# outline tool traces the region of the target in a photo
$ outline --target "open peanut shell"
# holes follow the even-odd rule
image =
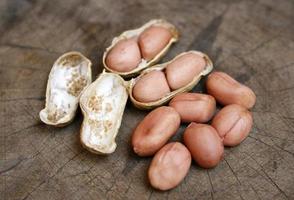
[[[47,84],[46,95],[46,99],[45,108],[41,110],[39,115],[41,120],[46,124],[60,127],[69,124],[73,119],[76,113],[80,96],[83,90],[90,84],[92,80],[91,65],[92,65],[91,61],[84,56],[78,52],[69,52],[64,54],[56,60],[50,72]]]
[[[108,71],[119,75],[125,78],[129,77],[133,77],[137,75],[143,70],[155,64],[165,55],[172,44],[178,40],[179,34],[178,30],[175,27],[175,26],[166,21],[162,19],[154,19],[139,28],[126,31],[121,34],[113,39],[111,44],[106,50],[103,55],[103,62],[104,68]],[[130,38],[137,37],[145,30],[153,25],[160,26],[164,27],[170,30],[172,36],[168,43],[155,57],[148,61],[143,58],[142,57],[141,61],[138,66],[134,69],[130,71],[126,72],[119,72],[112,69],[108,66],[107,67],[106,59],[107,55],[110,51],[119,41]]]
[[[123,114],[127,100],[128,96],[127,89],[127,83],[120,76],[116,74],[103,72],[98,77],[82,94],[80,100],[80,106],[84,117],[80,132],[80,139],[83,146],[90,151],[97,154],[109,154],[115,151],[117,145],[116,144],[115,139],[120,127]]]
[[[209,57],[205,54],[201,52],[197,51],[187,51],[189,52],[184,52],[178,55],[174,58],[168,62],[156,65],[144,70],[138,77],[131,79],[128,90],[129,90],[129,93],[130,99],[134,105],[136,107],[140,109],[152,109],[162,105],[166,103],[176,95],[180,93],[183,93],[192,90],[195,85],[199,82],[201,78],[211,72],[213,68],[213,64]],[[202,71],[193,78],[190,83],[178,89],[172,91],[158,100],[152,102],[144,103],[146,102],[141,102],[135,99],[133,95],[133,89],[135,84],[139,81],[141,77],[150,72],[154,70],[164,71],[167,66],[167,65],[183,55],[188,54],[186,53],[191,53],[199,55],[203,57],[206,62],[206,64],[204,70]]]

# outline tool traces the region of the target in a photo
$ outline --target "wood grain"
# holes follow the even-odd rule
[[[294,53],[294,2],[290,0],[282,0],[278,2],[273,0],[244,1],[178,0],[120,1],[108,0],[70,0],[66,1],[50,0],[1,0],[0,5],[0,104],[1,112],[0,135],[0,199],[146,199],[294,199]],[[115,36],[126,30],[138,27],[153,18],[163,18],[175,24],[181,31],[180,40],[169,52],[162,62],[167,61],[181,52],[192,49],[203,51],[212,57],[216,70],[225,71],[253,89],[257,95],[257,103],[253,110],[255,123],[249,137],[239,147],[225,149],[225,158],[215,169],[205,170],[193,164],[187,177],[177,188],[166,192],[159,192],[150,187],[146,175],[151,158],[138,158],[132,151],[130,145],[130,136],[133,128],[147,113],[137,110],[128,102],[117,140],[118,147],[115,153],[109,156],[99,156],[92,154],[81,147],[78,138],[82,117],[80,111],[73,123],[64,128],[52,128],[41,123],[38,116],[39,111],[43,108],[47,77],[54,61],[63,53],[72,50],[80,51],[93,61],[93,74],[95,78],[102,70],[102,55],[104,50]],[[181,141],[185,124],[172,140]],[[204,90],[203,80],[193,91]]]

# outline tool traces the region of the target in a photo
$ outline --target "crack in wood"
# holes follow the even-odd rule
[[[35,100],[42,101],[46,98],[44,97],[26,97],[22,98],[18,98],[4,99],[0,99],[0,102],[6,102],[15,101],[30,100]]]
[[[247,137],[249,137],[265,145],[269,147],[278,153],[281,157],[282,158],[284,157],[280,154],[279,153],[277,149],[273,146],[266,143],[261,140],[250,135]],[[290,155],[294,156],[294,153],[293,153],[282,148],[278,146],[275,147],[279,147],[277,148],[285,152],[290,154]]]
[[[294,142],[294,139],[283,138],[269,134],[265,131],[271,131],[269,130],[259,129],[266,133],[266,135],[264,134],[259,133],[261,132],[256,132],[256,136],[261,136],[265,137],[272,138],[284,141],[289,141]],[[289,131],[284,131],[287,132]]]
[[[281,66],[277,68],[274,68],[272,71],[272,73],[279,71],[283,69],[288,69],[286,68],[294,67],[294,62],[292,62]]]
[[[251,112],[255,113],[253,112],[257,113],[268,114],[266,113],[273,114],[274,114],[278,116],[278,117],[284,119],[282,118],[287,119],[294,120],[294,117],[289,116],[285,116],[279,113],[273,112],[274,111],[265,110],[267,111],[261,110],[256,110],[256,109]]]
[[[45,183],[46,183],[46,180],[43,180],[43,181],[39,183],[36,187],[23,198],[21,199],[24,200],[28,199],[31,195],[31,194],[37,190]]]
[[[251,54],[253,54],[258,50],[261,48],[265,47],[267,44],[275,40],[275,39],[279,39],[280,38],[280,34],[277,34],[264,41],[258,44],[247,52],[241,55],[243,56],[247,56]]]
[[[281,88],[276,89],[267,91],[270,92],[279,92],[277,93],[284,92],[289,90],[293,90],[294,88],[294,86],[289,86],[291,87]]]
[[[37,127],[43,124],[41,122],[37,122],[37,123],[30,125],[19,130],[17,130],[11,133],[7,133],[9,134],[4,136],[9,137],[19,133],[19,132],[27,130],[32,128]]]
[[[23,160],[24,159],[17,158],[19,159],[11,160],[0,160],[1,165],[0,166],[0,175],[4,175],[3,174],[12,170],[18,166]]]
[[[257,162],[256,159],[246,152],[243,153],[247,154],[252,160],[254,160],[255,163],[259,166],[261,170],[267,178],[268,179],[269,179],[271,184],[277,188],[280,193],[288,199],[290,198],[286,195],[286,194],[277,184],[265,171],[262,165]]]
[[[76,154],[72,157],[64,164],[58,169],[57,169],[55,173],[48,178],[44,180],[36,187],[25,196],[22,200],[25,200],[30,196],[36,191],[44,184],[48,182],[58,174],[67,164],[81,154],[84,151],[80,151],[82,152]]]
[[[150,200],[152,197],[154,189],[153,191],[153,188],[149,194],[149,195],[147,199]]]
[[[214,193],[215,193],[213,185],[211,179],[209,172],[209,170],[206,170],[208,177],[208,179],[210,184],[211,190],[211,194],[212,200],[214,200]]]
[[[133,180],[132,176],[131,179],[129,183],[128,182],[128,186],[125,192],[125,194],[126,196],[128,192],[132,186]]]
[[[51,54],[61,54],[61,52],[59,52],[45,48],[32,46],[28,45],[18,44],[12,43],[6,42],[8,43],[1,43],[0,46],[4,46],[8,47],[21,49],[28,50],[44,51]]]
[[[251,183],[249,183],[250,187],[254,192],[256,196],[259,200],[261,200],[261,199],[258,194],[256,190],[254,188]]]
[[[131,147],[128,153],[129,154],[128,156],[128,160],[127,158],[126,163],[123,170],[122,169],[122,174],[126,176],[127,175],[138,165],[140,158],[134,153],[132,148]]]
[[[242,185],[241,181],[240,181],[235,172],[232,168],[231,166],[225,158],[224,159],[229,168],[232,172],[235,178],[239,184],[240,185]]]

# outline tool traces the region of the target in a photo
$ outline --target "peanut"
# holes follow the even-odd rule
[[[190,83],[193,79],[195,77],[203,71],[206,65],[206,62],[204,58],[197,54],[193,53],[188,53],[179,57],[168,65],[166,68],[166,74],[168,83],[171,89],[174,90],[181,88]]]
[[[191,123],[186,129],[184,133],[184,142],[191,154],[193,159],[197,162],[198,165],[204,168],[211,168],[216,166],[221,160],[223,156],[224,151],[224,147],[222,143],[222,141],[217,132],[212,126],[204,124],[201,124]]]
[[[133,91],[133,95],[136,100],[142,102],[151,102],[156,101],[160,99],[170,92],[170,89],[167,82],[165,75],[162,71],[155,70],[146,74],[139,79],[134,86]]]
[[[206,84],[208,94],[209,94],[215,97],[217,101],[223,105],[236,104],[238,104],[245,107],[249,109],[253,107],[256,101],[256,97],[254,93],[251,89],[244,85],[238,82],[230,76],[227,74],[223,72],[212,72],[208,77]]]
[[[143,58],[148,61],[151,60],[163,50],[169,42],[172,37],[172,35],[170,31],[166,28],[158,26],[152,26],[143,31],[139,37],[138,41],[141,51]]]
[[[134,131],[132,137],[132,145],[135,152],[136,153],[141,156],[149,156],[155,153],[167,142],[169,138],[175,134],[178,129],[180,125],[180,116],[172,107],[163,106],[154,110],[147,115],[138,125]]]
[[[219,111],[213,119],[212,122],[212,126],[215,128],[222,139],[225,146],[235,146],[239,144],[248,136],[250,131],[252,127],[253,121],[252,114],[246,108],[236,104],[232,104],[225,107]]]
[[[137,39],[135,38],[130,38],[132,39],[127,39],[119,41],[110,51],[107,56],[106,59],[107,66],[111,69],[120,72],[126,72],[130,71],[134,69],[138,66],[141,61],[141,55],[139,47],[137,43]]]
[[[152,161],[148,171],[148,177],[151,185],[155,188],[162,190],[168,190],[173,188],[177,186],[184,179],[188,172],[191,165],[191,154],[185,146],[178,142],[173,142],[166,145],[161,149],[157,152]]]
[[[212,117],[215,111],[216,107],[216,103],[214,97],[213,97],[209,95],[197,93],[184,93],[176,96],[170,101],[169,106],[173,107],[176,111],[180,114],[182,123],[183,122],[194,122],[203,123],[209,121]]]

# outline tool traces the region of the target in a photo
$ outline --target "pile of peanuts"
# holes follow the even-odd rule
[[[252,115],[249,109],[254,106],[256,99],[254,92],[249,88],[235,80],[227,74],[222,72],[211,72],[206,81],[207,94],[197,93],[183,93],[193,82],[197,82],[201,76],[210,72],[208,59],[205,54],[195,51],[189,51],[179,55],[169,62],[158,65],[147,71],[143,71],[142,75],[137,77],[130,94],[137,102],[146,103],[153,103],[165,99],[170,95],[175,94],[167,106],[158,107],[147,115],[137,126],[132,135],[132,145],[134,152],[140,156],[154,156],[148,171],[149,181],[153,187],[162,190],[168,190],[177,186],[188,173],[192,159],[200,166],[204,168],[213,168],[222,160],[224,152],[224,146],[235,146],[241,143],[248,135],[252,127],[253,121]],[[139,66],[143,59],[148,62],[157,56],[167,45],[173,36],[171,31],[163,26],[152,25],[137,36],[122,40],[116,43],[106,56],[106,64],[108,68],[117,72],[130,72]],[[177,133],[181,123],[189,123],[183,135],[184,146],[181,142],[173,142],[166,144],[171,137]],[[216,115],[216,102],[224,106]]]
[[[248,135],[252,127],[253,121],[252,115],[249,110],[254,106],[256,99],[254,92],[246,86],[240,83],[224,72],[211,72],[206,81],[206,89],[208,94],[196,93],[184,93],[197,84],[201,77],[207,75],[213,68],[211,60],[203,53],[196,51],[184,52],[168,62],[153,66],[165,53],[171,44],[177,40],[178,34],[173,25],[161,20],[155,20],[147,23],[148,27],[142,31],[134,30],[123,33],[121,37],[115,38],[113,43],[105,52],[103,58],[104,67],[113,73],[108,73],[107,87],[101,86],[101,90],[94,84],[99,84],[99,77],[90,86],[91,78],[91,62],[79,53],[75,52],[68,53],[58,59],[50,73],[55,74],[58,69],[58,78],[65,78],[57,81],[62,83],[66,81],[65,72],[58,68],[64,69],[64,65],[59,65],[60,60],[65,60],[68,68],[76,67],[80,69],[84,68],[85,74],[80,74],[86,80],[89,87],[82,84],[83,88],[78,91],[73,98],[71,91],[63,97],[64,90],[69,91],[61,85],[57,90],[61,88],[57,101],[50,97],[51,93],[46,91],[46,105],[52,105],[40,112],[40,119],[50,125],[63,126],[71,122],[76,112],[79,100],[84,116],[83,124],[90,123],[89,128],[81,129],[81,144],[92,152],[105,154],[112,153],[116,147],[115,138],[119,129],[122,115],[128,95],[127,90],[134,105],[140,108],[150,108],[158,107],[147,115],[137,126],[132,135],[132,144],[134,152],[140,156],[154,156],[148,171],[149,181],[153,187],[162,190],[168,190],[177,186],[187,174],[191,165],[192,159],[200,166],[204,168],[213,168],[222,160],[225,146],[233,147],[241,143]],[[181,122],[189,124],[183,134],[183,144],[179,142],[173,142],[166,144],[169,140],[179,129]],[[122,79],[123,75],[133,76],[135,71],[142,74],[127,82]],[[46,111],[50,111],[55,117],[54,121],[46,120]],[[83,109],[86,105],[92,108],[92,119],[88,118],[89,113]],[[57,112],[67,104],[73,107],[66,113],[62,110]],[[57,85],[49,79],[47,85],[48,91],[52,91],[51,85]],[[216,102],[224,106],[220,111],[216,113]],[[170,100],[169,106],[161,106]],[[62,99],[62,105],[58,100]],[[77,82],[80,87],[81,82]],[[94,103],[93,99],[98,99]]]
[[[222,160],[224,152],[224,146],[232,147],[241,143],[248,135],[252,127],[253,122],[252,113],[248,110],[254,106],[256,99],[254,92],[246,86],[240,83],[224,72],[213,72],[207,77],[206,84],[207,94],[197,93],[183,93],[176,96],[169,102],[169,106],[162,106],[157,108],[148,114],[136,127],[132,135],[132,144],[134,152],[140,156],[154,156],[148,171],[148,177],[151,185],[160,190],[168,190],[174,188],[182,181],[189,171],[192,159],[200,166],[204,168],[213,168]],[[183,136],[184,145],[179,142],[173,142],[166,144],[171,137],[176,133],[180,126],[181,122],[190,123],[185,130]],[[224,106],[219,112],[215,114],[216,110],[216,102]]]

